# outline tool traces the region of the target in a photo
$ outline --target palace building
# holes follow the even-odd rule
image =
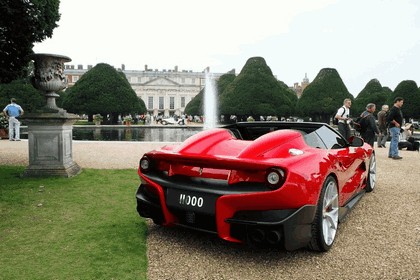
[[[210,70],[208,67],[201,72],[194,72],[191,70],[179,70],[177,65],[172,69],[165,69],[161,70],[148,68],[146,64],[143,70],[126,70],[123,64],[119,70],[124,73],[136,94],[143,100],[146,106],[148,113],[152,115],[156,115],[161,114],[165,116],[171,116],[175,114],[179,116],[183,114],[186,106],[205,86],[205,72]],[[83,74],[92,68],[92,65],[88,65],[87,68],[83,68],[83,65],[65,65],[65,74],[67,78],[69,87],[73,86]],[[217,80],[225,73],[211,73],[213,79]],[[234,73],[234,69],[232,71],[228,73]]]
[[[296,82],[297,83],[294,83],[293,91],[294,90],[298,98],[300,98],[305,88],[310,84],[309,80],[307,76],[307,73],[305,73],[305,76],[302,81],[300,85]]]

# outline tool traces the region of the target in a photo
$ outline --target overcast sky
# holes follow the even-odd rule
[[[371,79],[375,78],[392,90],[403,80],[414,80],[420,87],[420,1],[416,0],[228,0],[155,0],[151,1],[133,0],[105,1],[101,0],[61,0],[60,9],[61,19],[51,38],[35,45],[34,52],[39,53],[51,53],[69,56],[72,60],[71,64],[87,64],[107,63],[117,68],[124,64],[127,70],[143,70],[145,65],[153,69],[172,69],[176,66],[181,70],[201,71],[209,65],[211,72],[224,73],[234,68],[238,74],[250,57],[259,56],[264,58],[276,77],[292,87],[295,82],[301,82],[306,74],[311,82],[322,68],[335,68],[351,93],[356,96]]]

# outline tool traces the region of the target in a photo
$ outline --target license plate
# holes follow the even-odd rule
[[[193,211],[202,213],[213,214],[215,213],[215,205],[217,198],[215,195],[203,194],[203,193],[172,189],[167,189],[167,203],[168,207],[174,207],[180,209]]]

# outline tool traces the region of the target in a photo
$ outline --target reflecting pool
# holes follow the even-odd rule
[[[203,130],[203,127],[159,127],[137,126],[109,126],[111,127],[103,126],[75,126],[73,129],[73,140],[107,141],[127,141],[168,142],[181,142],[185,140],[189,137]],[[28,139],[27,129],[21,131],[21,139]]]

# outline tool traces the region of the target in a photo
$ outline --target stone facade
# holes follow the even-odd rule
[[[205,71],[199,72],[194,72],[190,70],[183,70],[179,71],[177,66],[172,69],[167,70],[149,69],[146,64],[144,70],[126,70],[124,64],[120,69],[126,76],[133,89],[136,93],[145,103],[148,113],[155,116],[159,114],[166,116],[171,116],[175,114],[179,116],[184,112],[186,106],[205,86]],[[75,84],[80,77],[92,67],[90,64],[85,70],[82,65],[75,66],[73,65],[66,65],[64,72],[67,78],[69,87]],[[225,73],[211,73],[215,80]]]
[[[310,83],[308,77],[307,79],[307,75],[305,72],[305,76],[302,81],[300,85],[298,84],[300,83],[294,83],[294,85],[293,89],[295,92],[298,98],[300,98],[304,90]]]

